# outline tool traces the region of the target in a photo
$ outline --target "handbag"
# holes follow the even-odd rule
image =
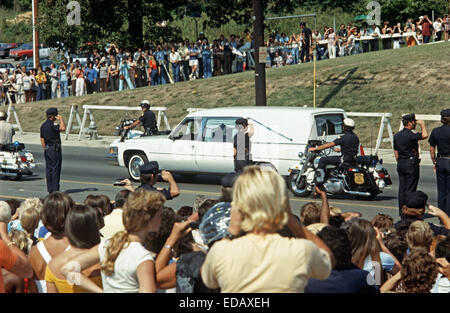
[[[122,74],[120,74],[119,78],[120,80],[124,80],[124,75]]]

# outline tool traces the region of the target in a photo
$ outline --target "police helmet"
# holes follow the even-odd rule
[[[348,118],[345,118],[343,122],[345,126],[353,128],[355,127],[355,123],[352,119]]]
[[[0,114],[0,120],[6,120],[8,115],[7,114],[6,112],[1,111]]]
[[[141,108],[145,108],[143,107],[149,108],[150,106],[150,104],[148,100],[143,100],[140,104]]]

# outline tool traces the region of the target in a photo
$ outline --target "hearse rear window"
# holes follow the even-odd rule
[[[315,116],[316,125],[317,131],[317,136],[322,136],[325,131],[325,135],[338,135],[343,134],[343,115],[341,114],[327,114],[325,115],[319,115]]]

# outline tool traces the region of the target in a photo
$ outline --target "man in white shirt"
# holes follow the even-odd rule
[[[53,99],[57,98],[58,77],[58,72],[54,64],[52,63],[50,66],[51,70],[50,74],[51,80],[51,98]]]
[[[172,72],[174,80],[175,83],[180,81],[179,76],[180,78],[180,65],[182,60],[180,55],[178,51],[176,51],[174,46],[171,47],[171,52],[169,55],[169,61],[171,64],[172,68]]]
[[[12,125],[11,124],[6,122],[7,117],[7,113],[2,111],[0,111],[0,148],[4,145],[12,143],[12,139],[15,133],[15,131]]]
[[[372,28],[368,30],[369,35],[375,38],[370,41],[371,51],[378,51],[379,49],[379,39],[381,35],[381,33],[379,27],[374,24],[370,27]]]

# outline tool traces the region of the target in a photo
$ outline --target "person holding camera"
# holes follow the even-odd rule
[[[424,16],[420,18],[419,25],[423,26],[422,27],[423,43],[426,44],[430,42],[431,34],[431,28],[433,27],[433,23],[429,20],[428,15],[424,15]]]
[[[408,192],[416,192],[420,175],[420,158],[418,141],[428,139],[428,133],[424,121],[418,120],[417,121],[414,113],[402,116],[402,121],[404,129],[394,135],[394,154],[397,161],[397,169],[399,180],[398,196],[399,214],[402,217],[402,208],[405,203],[405,194]],[[421,126],[421,132],[412,132],[416,129],[417,124]]]
[[[158,162],[152,161],[143,165],[139,167],[140,173],[140,179],[141,185],[137,188],[133,187],[131,181],[128,179],[123,180],[121,182],[126,189],[132,192],[136,191],[140,189],[144,189],[148,191],[157,191],[163,194],[166,200],[171,200],[176,197],[180,195],[180,192],[177,184],[172,175],[169,171],[160,171]],[[154,186],[158,180],[158,176],[159,172],[161,174],[161,178],[165,181],[169,183],[169,188],[155,188]]]
[[[47,119],[41,126],[40,131],[40,136],[41,144],[44,150],[46,174],[47,188],[49,194],[60,189],[60,180],[62,161],[62,154],[60,132],[65,132],[66,127],[62,116],[58,114],[57,108],[50,108],[46,111]],[[56,123],[58,120],[59,124]]]

